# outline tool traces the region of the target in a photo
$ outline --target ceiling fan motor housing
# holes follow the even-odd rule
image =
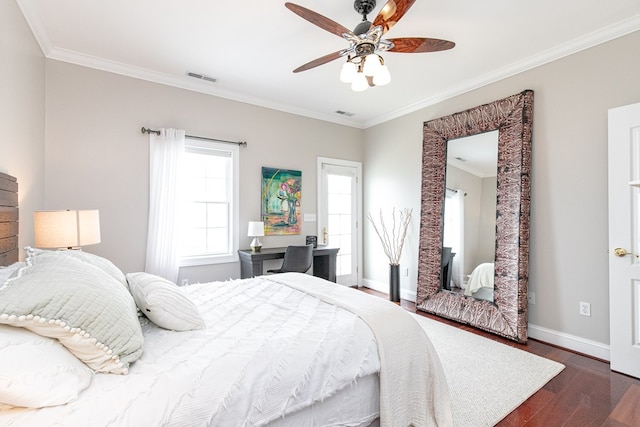
[[[354,8],[358,14],[362,15],[364,20],[366,20],[366,16],[373,10],[376,5],[376,0],[356,0],[354,3]]]

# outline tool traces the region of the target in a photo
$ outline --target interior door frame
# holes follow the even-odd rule
[[[363,217],[362,212],[363,207],[362,198],[362,162],[324,157],[317,157],[317,210],[318,214],[317,229],[318,240],[320,243],[322,236],[322,229],[323,225],[322,218],[323,207],[322,196],[324,190],[322,186],[322,174],[323,164],[353,168],[356,172],[356,206],[357,210],[356,215],[356,248],[357,252],[356,257],[356,275],[357,287],[361,286],[363,278],[363,240],[362,221]]]

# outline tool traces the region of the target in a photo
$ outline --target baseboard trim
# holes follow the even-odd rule
[[[609,345],[543,327],[529,323],[528,326],[528,335],[530,338],[585,355],[609,362],[610,360],[610,349]],[[388,294],[388,284],[367,279],[363,279],[363,286],[376,291]],[[417,294],[413,291],[408,291],[403,289],[401,292],[401,298],[408,301],[415,302]]]
[[[610,361],[610,349],[609,345],[561,332],[528,323],[528,337],[563,348],[590,356],[608,362]]]
[[[389,294],[389,287],[388,283],[377,282],[369,279],[363,279],[362,284],[365,287],[382,293]],[[401,288],[400,297],[401,299],[413,302],[415,303],[416,299],[416,291],[409,291]]]

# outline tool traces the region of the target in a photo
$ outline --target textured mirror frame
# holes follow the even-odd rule
[[[533,91],[527,89],[521,93],[458,113],[425,122],[423,132],[423,148],[420,239],[416,309],[474,326],[522,343],[527,341],[527,305],[529,238],[531,151],[533,108]],[[498,143],[495,270],[494,287],[494,302],[476,299],[441,289],[441,266],[447,142],[454,139],[490,131],[499,130]]]

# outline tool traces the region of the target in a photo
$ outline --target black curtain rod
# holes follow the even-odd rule
[[[449,188],[450,187],[445,187],[447,191],[448,190],[451,191],[455,193],[456,193],[460,190]],[[467,194],[465,191],[463,195],[466,196]]]
[[[185,135],[185,137],[201,140],[234,144],[241,146],[247,146],[247,141],[233,141],[217,139],[197,136],[189,135]],[[142,127],[140,131],[144,134],[149,134],[153,133],[159,136],[161,132],[158,130],[153,130],[148,128]]]

